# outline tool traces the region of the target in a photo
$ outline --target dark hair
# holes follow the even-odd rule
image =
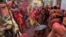
[[[58,16],[57,14],[56,18],[50,19],[52,20],[52,24],[53,23],[57,22],[61,24],[63,21],[63,16]]]
[[[56,5],[55,7],[54,5],[53,9],[57,9]]]
[[[53,9],[53,7],[50,8]]]
[[[59,15],[55,16],[60,19],[61,22],[63,22],[63,16],[57,16]]]
[[[60,9],[60,7],[57,7],[57,9]]]

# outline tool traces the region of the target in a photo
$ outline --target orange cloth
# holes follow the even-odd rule
[[[0,9],[2,10],[3,17],[4,16],[8,15],[8,10],[6,6],[5,8]]]

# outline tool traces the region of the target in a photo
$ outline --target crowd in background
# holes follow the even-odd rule
[[[29,6],[27,2],[21,2],[23,3],[20,2],[19,4],[15,2],[18,2],[16,1],[11,0],[11,1],[4,3],[5,2],[0,2],[0,21],[1,19],[0,24],[0,37],[21,37],[19,36],[21,32],[22,35],[26,30],[26,28],[28,25],[32,27],[34,26],[35,27],[39,25],[43,25],[41,24],[46,25],[47,25],[49,30],[49,35],[48,33],[47,37],[63,37],[64,34],[66,30],[65,28],[66,26],[66,11],[62,9],[61,10],[59,5],[55,6],[42,6],[38,7],[38,6],[35,7]],[[10,19],[11,19],[11,20],[10,21]],[[4,21],[5,21],[5,22],[4,23]],[[12,23],[11,24],[11,22],[12,22]],[[19,34],[19,32],[20,32],[20,33]]]

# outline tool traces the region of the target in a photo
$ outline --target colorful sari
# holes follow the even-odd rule
[[[21,29],[24,29],[26,24],[24,19],[23,14],[22,16],[20,12],[15,12],[13,15],[14,19],[18,25],[20,31],[22,32],[23,30]]]

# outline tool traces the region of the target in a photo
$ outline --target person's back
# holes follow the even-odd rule
[[[54,37],[62,37],[65,31],[63,28],[63,26],[58,23],[54,23],[52,30],[50,33],[48,37],[51,37],[49,36]]]
[[[52,27],[52,29],[48,36],[49,37],[63,37],[66,30],[64,26],[64,25],[61,24],[57,22],[55,22]]]

